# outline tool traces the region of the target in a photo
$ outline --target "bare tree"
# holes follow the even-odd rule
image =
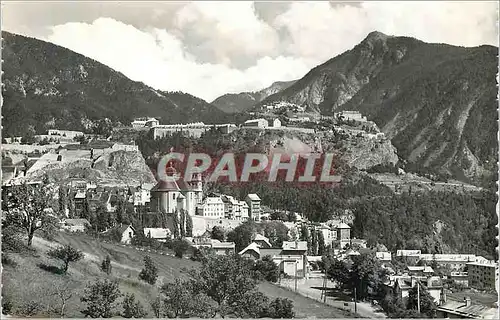
[[[73,293],[74,288],[68,283],[66,283],[55,286],[55,291],[52,295],[57,296],[60,301],[60,307],[58,311],[61,318],[64,318],[65,314],[65,308],[67,304],[67,303],[74,295],[74,291]]]
[[[44,227],[50,220],[49,212],[47,210],[53,197],[52,192],[46,185],[38,186],[28,185],[26,183],[17,186],[13,186],[11,190],[7,191],[6,207],[7,211],[7,218],[19,225],[26,231],[28,238],[27,245],[31,246],[35,231]]]

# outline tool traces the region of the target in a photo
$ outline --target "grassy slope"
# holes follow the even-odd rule
[[[40,303],[47,309],[54,307],[58,308],[60,303],[54,293],[57,286],[64,284],[70,284],[75,290],[75,294],[66,305],[66,317],[83,317],[79,311],[84,307],[79,298],[86,284],[99,278],[118,279],[122,293],[130,292],[135,294],[137,299],[143,304],[149,313],[147,317],[153,317],[152,311],[149,304],[158,294],[158,286],[183,276],[181,269],[185,267],[195,267],[199,264],[187,259],[178,259],[170,256],[144,252],[128,247],[100,242],[85,235],[66,234],[61,232],[56,238],[57,243],[70,244],[85,253],[85,260],[70,265],[67,275],[57,275],[41,269],[38,264],[43,263],[48,265],[59,266],[59,262],[48,258],[44,252],[58,244],[35,237],[34,244],[38,252],[34,255],[28,254],[9,254],[19,264],[15,267],[6,265],[2,276],[3,289],[6,294],[12,298],[15,308],[23,303],[30,301],[36,301]],[[285,297],[294,301],[294,307],[297,317],[346,317],[347,315],[342,311],[278,287],[269,283],[261,283],[258,288],[271,298],[280,297]],[[147,254],[152,258],[159,270],[159,277],[156,287],[150,286],[138,280],[138,275],[143,266],[143,257]],[[100,271],[100,263],[108,253],[111,257],[113,268],[112,273],[109,277]]]

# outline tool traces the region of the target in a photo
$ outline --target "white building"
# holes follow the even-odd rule
[[[196,213],[196,206],[202,202],[203,186],[201,175],[195,174],[193,177],[193,181],[187,182],[183,180],[174,181],[170,180],[165,181],[161,180],[151,190],[151,200],[150,204],[152,211],[168,213],[173,213],[180,209],[186,210],[190,216],[194,216]],[[169,167],[171,175],[177,175],[175,169]]]
[[[154,118],[145,117],[141,118],[136,118],[131,124],[131,126],[135,129],[147,127],[152,127],[157,126],[159,125],[159,121],[156,119]]]
[[[278,128],[281,127],[281,120],[280,122],[279,118],[277,118],[273,120],[273,126],[274,128]]]
[[[357,111],[342,111],[338,113],[333,114],[335,118],[342,118],[345,120],[352,120],[366,122],[367,120],[367,118]]]
[[[467,263],[468,281],[469,286],[473,288],[481,290],[488,289],[495,289],[498,293],[499,287],[499,269],[498,264],[493,261],[483,261],[479,262],[475,262]]]
[[[169,229],[163,228],[144,228],[144,234],[146,237],[154,239],[160,242],[164,242],[169,239],[171,239],[171,232]]]
[[[120,234],[121,234],[121,238],[120,242],[126,244],[130,244],[132,239],[135,235],[135,229],[131,226],[133,225],[127,225],[119,228]]]
[[[78,136],[83,136],[84,134],[83,132],[77,131],[65,130],[52,129],[48,130],[48,135],[51,136],[58,136],[65,137],[69,139],[73,139]]]
[[[267,128],[269,125],[268,121],[262,118],[258,119],[254,119],[245,121],[246,122],[242,125],[245,127],[252,127],[263,128]]]
[[[221,198],[222,197],[207,197],[197,208],[197,215],[209,218],[224,218],[224,203]]]
[[[255,221],[260,221],[261,215],[261,200],[257,194],[248,194],[246,200],[249,210],[249,218]]]

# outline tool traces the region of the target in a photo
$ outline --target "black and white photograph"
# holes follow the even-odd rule
[[[9,1],[1,1],[1,318],[144,318],[343,319],[347,318],[446,319],[499,319],[498,210],[499,178],[499,2],[493,1]]]

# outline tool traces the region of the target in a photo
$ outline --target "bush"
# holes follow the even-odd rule
[[[92,284],[87,285],[85,289],[84,294],[81,298],[81,302],[87,303],[87,308],[81,311],[86,317],[89,316],[93,318],[109,318],[113,316],[113,310],[115,302],[121,295],[117,281],[112,282],[107,279],[103,281],[99,280]]]
[[[284,298],[277,298],[271,302],[269,306],[268,312],[268,316],[272,318],[294,318],[295,314],[293,310],[293,303],[290,299]]]
[[[271,256],[266,256],[261,260],[256,261],[254,266],[254,270],[256,278],[260,280],[265,280],[271,282],[277,282],[279,277],[279,269],[275,262],[272,260]]]
[[[185,253],[186,253],[190,246],[188,242],[182,239],[177,239],[172,242],[172,248],[174,251],[176,257],[181,258],[182,258]]]
[[[16,315],[24,316],[29,317],[37,315],[40,311],[42,311],[43,307],[39,302],[32,300],[31,300],[22,304],[16,311]]]
[[[121,315],[125,318],[144,318],[147,314],[144,309],[142,305],[139,301],[135,301],[135,297],[134,294],[127,294],[124,299],[122,305],[124,311]]]
[[[10,297],[5,294],[5,292],[3,292],[2,297],[2,314],[7,315],[12,311],[13,305],[13,304]]]

